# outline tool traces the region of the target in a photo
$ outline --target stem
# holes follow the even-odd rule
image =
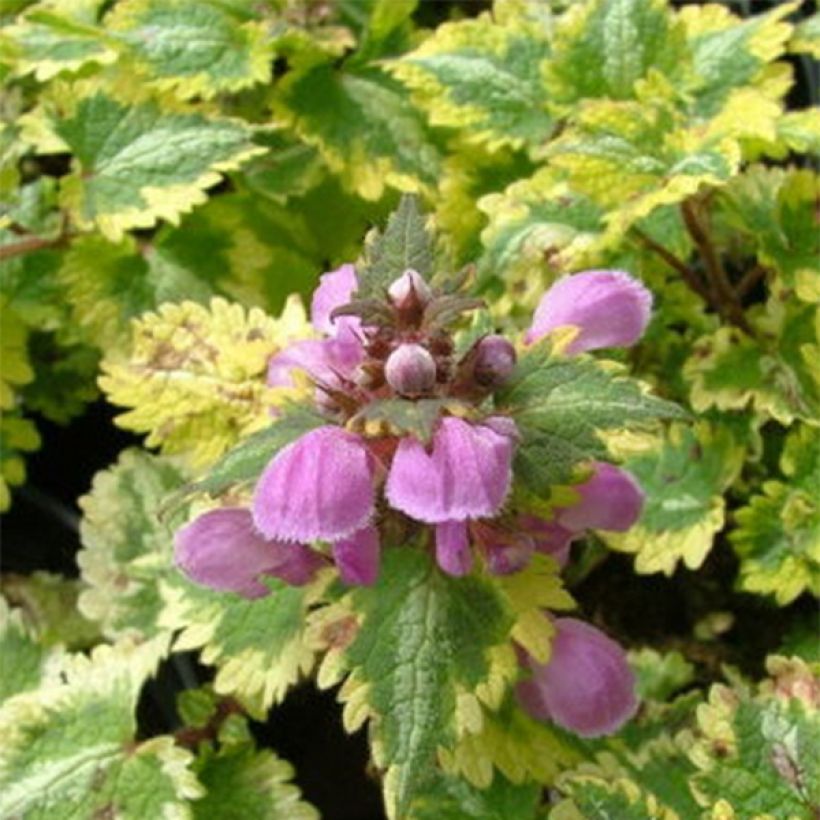
[[[715,306],[726,320],[754,336],[754,330],[748,322],[738,298],[733,289],[720,257],[707,230],[701,223],[692,199],[681,202],[681,213],[687,229],[702,257],[716,301]]]
[[[692,290],[699,294],[708,304],[712,303],[709,292],[694,270],[688,266],[680,259],[662,245],[658,243],[640,229],[633,226],[632,230],[636,237],[648,248],[654,252],[673,268],[678,271]]]
[[[0,246],[0,260],[11,258],[20,255],[45,248],[57,246],[63,242],[65,237],[61,236],[55,239],[45,239],[41,237],[32,236],[7,245]]]
[[[758,264],[746,273],[741,279],[736,288],[736,296],[741,300],[747,296],[752,289],[766,274],[766,270],[763,266]]]

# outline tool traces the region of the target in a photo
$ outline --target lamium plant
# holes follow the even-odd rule
[[[820,577],[820,310],[818,11],[810,0],[704,3],[664,0],[6,0],[0,12],[0,508],[4,511],[0,611],[0,820],[315,820],[647,820],[815,820],[820,814],[820,662],[816,622]]]

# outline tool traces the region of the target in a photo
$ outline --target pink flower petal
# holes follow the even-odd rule
[[[378,531],[373,527],[369,526],[355,533],[348,538],[333,543],[333,555],[342,580],[346,585],[357,585],[370,586],[374,584],[378,578],[380,561],[380,543]]]
[[[411,437],[402,438],[394,457],[386,486],[386,497],[391,506],[419,521],[430,523],[441,523],[495,515],[505,500],[511,484],[511,461],[515,443],[512,437],[483,424],[472,424],[455,417],[444,417],[434,436],[432,453],[428,453],[419,441]]]
[[[472,554],[470,550],[468,533],[466,523],[462,521],[449,521],[436,525],[435,531],[436,545],[436,557],[439,567],[447,574],[458,577],[465,575],[470,571],[472,564]]]
[[[631,474],[608,463],[596,462],[594,475],[586,482],[573,488],[581,495],[580,501],[573,506],[560,510],[556,516],[559,524],[569,530],[579,532],[589,529],[620,531],[627,531],[640,517],[645,495]]]
[[[539,664],[529,657],[528,662],[534,677],[517,685],[517,694],[524,709],[535,718],[549,720],[583,737],[593,737],[613,733],[635,714],[638,704],[635,693],[635,680],[622,648],[600,631],[581,621],[570,618],[554,619],[556,631],[552,646],[552,656],[547,664]]]
[[[178,566],[196,583],[218,590],[233,591],[248,598],[262,597],[271,591],[257,580],[260,576],[269,575],[277,577],[293,585],[302,585],[312,580],[315,573],[324,563],[321,557],[303,544],[288,544],[264,538],[254,527],[251,512],[243,508],[221,508],[204,513],[178,531],[175,536],[175,559]]]
[[[358,286],[354,265],[346,263],[336,270],[322,275],[319,284],[313,294],[311,306],[311,318],[313,326],[318,332],[331,336],[336,336],[339,319],[335,324],[331,319],[332,311],[351,301]],[[346,317],[345,322],[356,321]]]
[[[374,513],[374,493],[371,458],[365,446],[358,437],[338,427],[324,426],[311,431],[280,451],[267,466],[256,486],[253,504],[254,521],[258,529],[268,537],[286,541],[309,542],[319,539],[335,541],[348,537],[367,524]]]
[[[268,364],[267,382],[269,386],[294,386],[293,370],[301,370],[318,384],[335,388],[340,387],[343,380],[352,378],[353,372],[362,360],[363,350],[360,341],[353,335],[346,335],[343,339],[306,340],[294,343],[272,357]]]
[[[534,541],[535,551],[551,556],[556,560],[560,568],[565,567],[569,560],[572,540],[577,537],[576,533],[562,526],[556,521],[552,520],[548,521],[534,516],[521,516],[518,523],[524,531],[530,534]]]
[[[535,312],[531,326],[525,337],[527,343],[533,343],[560,326],[574,326],[580,329],[579,334],[567,348],[566,353],[575,354],[600,348],[632,345],[641,337],[649,321],[652,304],[652,295],[640,282],[624,272],[613,270],[593,270],[561,278],[544,294]]]

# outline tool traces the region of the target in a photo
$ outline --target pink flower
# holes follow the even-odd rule
[[[320,282],[313,294],[311,306],[311,320],[314,327],[318,332],[328,336],[336,336],[341,327],[350,327],[352,322],[358,327],[358,321],[352,317],[342,317],[334,322],[331,318],[332,311],[351,301],[358,287],[358,283],[354,266],[346,263],[336,270],[323,274],[320,278]]]
[[[509,492],[512,478],[511,464],[515,443],[512,433],[516,429],[511,420],[498,418],[475,425],[456,417],[445,417],[440,422],[433,439],[432,452],[428,453],[422,443],[412,437],[403,437],[396,451],[386,485],[386,497],[392,507],[419,521],[437,524],[496,515]]]
[[[369,586],[375,583],[378,577],[380,561],[380,541],[378,532],[375,527],[369,526],[360,530],[347,538],[337,541],[333,545],[333,556],[343,582],[349,585],[360,585]]]
[[[440,568],[449,575],[459,577],[468,573],[472,566],[472,556],[469,543],[469,535],[466,522],[462,521],[449,521],[435,525],[436,556],[437,562]]]
[[[583,622],[572,618],[554,619],[556,634],[553,640],[551,657],[547,664],[539,664],[527,655],[526,662],[532,672],[532,678],[517,685],[517,694],[523,708],[535,718],[549,720],[583,737],[593,737],[613,733],[634,715],[638,705],[635,693],[635,680],[622,648],[598,630]]]
[[[309,432],[281,450],[268,465],[257,483],[253,501],[253,515],[256,526],[265,536],[285,541],[309,542],[319,539],[333,542],[350,536],[367,525],[374,514],[375,499],[372,458],[363,442],[355,435],[335,426],[323,426]]]
[[[362,360],[363,350],[359,341],[353,338],[343,340],[335,339],[313,339],[296,342],[269,359],[267,380],[268,386],[294,386],[292,370],[302,370],[319,385],[334,388],[340,388],[345,380],[352,379],[355,369]]]
[[[625,272],[613,270],[592,270],[561,278],[543,295],[535,312],[532,324],[525,337],[526,343],[534,343],[560,326],[576,326],[580,332],[565,350],[569,355],[605,347],[628,346],[634,344],[643,333],[649,321],[652,303],[651,293],[638,281]]]
[[[580,534],[567,529],[556,521],[542,519],[535,516],[524,515],[519,517],[519,526],[533,538],[535,551],[552,556],[562,569],[568,563],[572,541]]]
[[[175,562],[196,583],[219,590],[236,592],[249,599],[267,595],[270,590],[257,579],[261,576],[274,576],[292,585],[303,585],[309,582],[324,562],[321,556],[303,544],[289,544],[267,539],[254,528],[250,511],[242,508],[222,508],[205,512],[175,534]]]

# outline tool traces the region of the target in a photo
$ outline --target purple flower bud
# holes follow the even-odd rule
[[[496,575],[508,575],[522,570],[529,562],[535,549],[535,544],[532,538],[525,534],[518,534],[513,537],[486,544],[487,567],[490,573]]]
[[[408,269],[398,279],[394,280],[388,288],[388,294],[394,306],[401,311],[411,308],[424,308],[432,298],[432,291],[427,283],[419,273],[412,269]]]
[[[448,521],[437,525],[435,530],[437,563],[442,570],[450,575],[459,577],[469,573],[472,563],[472,555],[470,550],[467,524],[463,521]]]
[[[476,346],[474,368],[473,372],[476,383],[484,387],[497,387],[503,384],[511,375],[516,365],[516,353],[514,347],[505,337],[498,335],[489,335],[480,340]]]
[[[242,508],[220,508],[204,513],[182,528],[175,534],[175,559],[178,566],[196,583],[221,591],[233,591],[247,598],[255,598],[267,595],[270,590],[257,579],[265,575],[277,577],[292,585],[307,584],[324,563],[322,557],[303,544],[290,544],[267,539],[254,527],[250,510]]]
[[[556,560],[560,568],[564,568],[569,560],[572,541],[578,534],[564,527],[556,521],[549,521],[534,516],[524,515],[519,518],[519,526],[533,538],[536,551],[550,556]]]
[[[550,660],[545,664],[540,664],[528,657],[527,662],[533,674],[531,679],[518,684],[517,695],[524,709],[535,718],[550,720],[582,737],[595,737],[616,732],[635,712],[638,705],[635,693],[635,680],[622,648],[601,632],[584,622],[570,618],[554,619],[556,629]]]
[[[375,583],[378,577],[380,561],[380,545],[379,534],[375,527],[368,526],[350,536],[333,544],[333,555],[342,580],[346,585],[358,585],[369,586]]]
[[[565,350],[569,355],[600,348],[632,345],[640,338],[650,318],[652,295],[640,282],[623,271],[611,270],[592,270],[561,278],[544,294],[534,314],[532,325],[526,335],[526,343],[533,343],[560,326],[576,326],[580,332]]]
[[[385,376],[388,383],[396,392],[402,395],[418,395],[427,392],[435,385],[436,377],[436,365],[432,356],[426,348],[417,344],[401,344],[390,354],[385,365]]]

